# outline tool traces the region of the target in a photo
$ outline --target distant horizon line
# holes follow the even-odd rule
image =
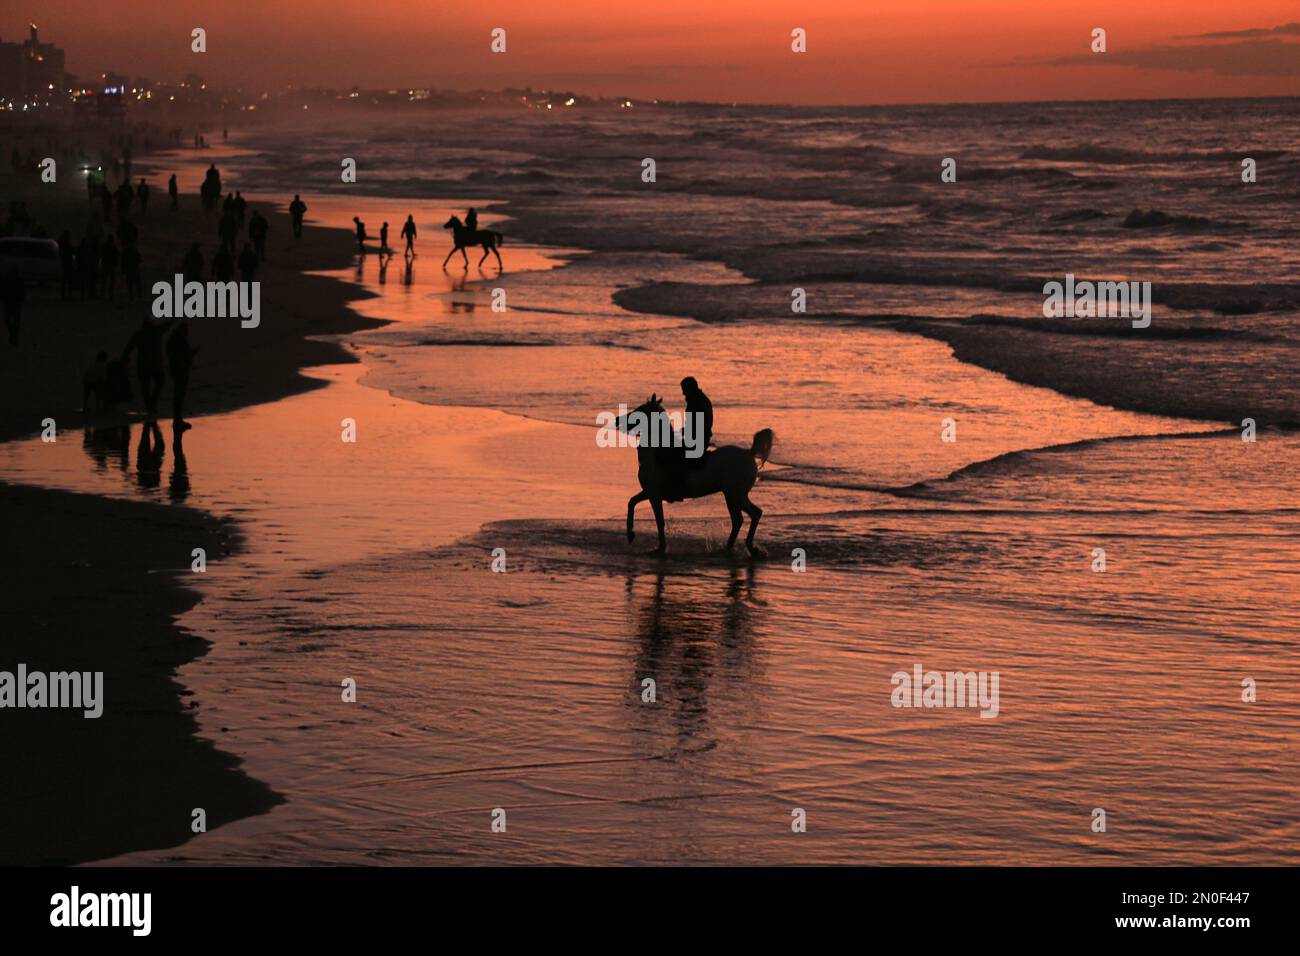
[[[518,90],[541,94],[571,94],[590,101],[611,102],[626,100],[643,105],[657,105],[773,108],[863,108],[1036,105],[1066,104],[1168,102],[1298,100],[1300,93],[1259,95],[1128,97],[1061,99],[917,101],[913,102],[804,103],[765,101],[741,101],[682,99],[624,94],[598,95],[567,89],[540,88],[532,86],[504,86],[496,89],[480,88],[464,89],[451,87],[379,86],[369,88],[356,85],[345,87],[313,86],[293,84],[294,88],[302,90],[358,90],[363,93],[387,92],[392,89],[406,90],[426,89],[433,93],[473,94],[502,94],[508,91]]]

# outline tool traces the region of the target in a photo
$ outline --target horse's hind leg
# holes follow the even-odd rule
[[[666,550],[665,535],[665,525],[662,499],[652,497],[651,501],[652,507],[656,521],[658,536],[658,546],[655,553],[661,554]]]
[[[648,498],[647,493],[643,490],[629,499],[627,510],[627,539],[630,544],[634,538],[634,513],[636,505]]]
[[[491,252],[496,258],[498,265],[499,271],[503,271],[503,264],[496,245],[494,243],[491,247]]]
[[[490,253],[490,246],[485,243],[482,248],[483,248],[483,255],[477,265],[477,267],[481,269],[483,263],[486,259]]]
[[[741,506],[738,496],[727,492],[725,496],[726,503],[732,522],[731,532],[725,550],[729,552],[734,546],[743,521]]]
[[[761,547],[754,544],[754,539],[757,526],[762,515],[762,509],[750,501],[747,493],[741,507],[749,515],[751,520],[746,539],[746,545],[751,556],[762,557],[767,554]]]

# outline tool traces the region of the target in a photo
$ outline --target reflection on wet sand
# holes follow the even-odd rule
[[[124,478],[131,479],[131,460],[132,424],[124,421],[109,425],[89,426],[82,433],[82,449],[93,464],[95,471],[102,474],[115,467]],[[134,483],[143,493],[152,494],[161,487],[167,448],[162,431],[157,422],[141,423],[139,440],[135,449]],[[187,424],[180,426],[172,424],[172,466],[168,481],[168,498],[175,503],[183,503],[191,493],[189,469],[184,446],[184,435],[191,427]]]
[[[653,681],[653,705],[635,708],[645,730],[657,737],[675,740],[674,749],[694,750],[711,739],[709,717],[712,703],[725,701],[728,708],[727,723],[748,725],[747,713],[754,709],[754,696],[762,691],[755,663],[756,634],[765,604],[756,597],[755,566],[733,567],[724,585],[714,576],[667,575],[661,567],[653,576],[647,590],[645,577],[629,570],[626,577],[626,590],[634,619],[635,649],[631,660],[634,691],[643,704],[650,704],[648,679]]]

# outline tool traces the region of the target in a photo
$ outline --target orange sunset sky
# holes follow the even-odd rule
[[[36,19],[44,38],[67,49],[69,71],[85,78],[107,69],[164,81],[193,71],[220,85],[424,86],[478,88],[527,85],[604,95],[769,103],[882,103],[1276,95],[1300,95],[1300,4],[1293,0],[1142,0],[819,0],[815,4],[760,0],[605,0],[462,2],[419,0],[257,0],[104,3],[100,0],[16,0],[0,17],[0,39],[25,37],[27,18]],[[208,53],[190,53],[189,31],[197,25],[208,30]],[[1108,53],[1096,56],[1088,49],[1093,27],[1107,29]],[[808,52],[800,56],[789,51],[792,27],[808,30]],[[507,29],[507,53],[489,52],[489,32],[496,26]]]

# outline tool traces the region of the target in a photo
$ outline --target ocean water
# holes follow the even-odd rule
[[[1297,106],[1293,100],[1249,102],[827,110],[697,108],[602,115],[434,116],[427,125],[284,129],[241,137],[229,172],[248,195],[302,194],[320,221],[398,224],[412,211],[425,238],[411,272],[368,256],[339,276],[377,293],[356,307],[394,324],[348,337],[362,364],[318,370],[328,387],[265,406],[196,419],[183,455],[139,456],[140,424],[0,448],[3,473],[36,483],[186,502],[242,520],[247,551],[215,562],[199,584],[206,598],[181,621],[214,645],[183,673],[206,733],[289,799],[271,812],[126,861],[232,863],[1295,863],[1300,851],[1295,813],[1300,611],[1295,565],[1300,543],[1300,436],[1285,427],[1295,410]],[[729,526],[720,500],[668,505],[669,554],[652,557],[648,510],[631,545],[622,534],[626,500],[636,489],[634,452],[595,446],[594,415],[657,392],[679,407],[676,381],[694,373],[715,401],[719,441],[745,443],[757,428],[774,427],[777,446],[754,491],[767,561],[718,553]],[[1153,330],[1042,323],[1040,287],[1063,273],[1155,283]],[[999,710],[893,707],[891,675],[923,669],[997,672]],[[442,220],[472,203],[506,234],[506,271],[442,268]],[[958,358],[935,329],[985,337],[1054,388],[1028,385]],[[342,195],[335,155],[358,157],[359,189]],[[1134,207],[1167,214],[1164,226],[1125,227]],[[942,157],[958,157],[958,183],[938,182]],[[1240,182],[1241,157],[1258,159],[1259,183]],[[808,290],[809,314],[789,311],[794,285]],[[358,443],[339,442],[341,418],[357,419]],[[658,183],[640,182],[643,157],[658,158]],[[1257,441],[1242,441],[1240,417],[1258,418]],[[340,701],[342,679],[357,680],[357,703]],[[807,833],[791,832],[794,810],[807,813]]]

